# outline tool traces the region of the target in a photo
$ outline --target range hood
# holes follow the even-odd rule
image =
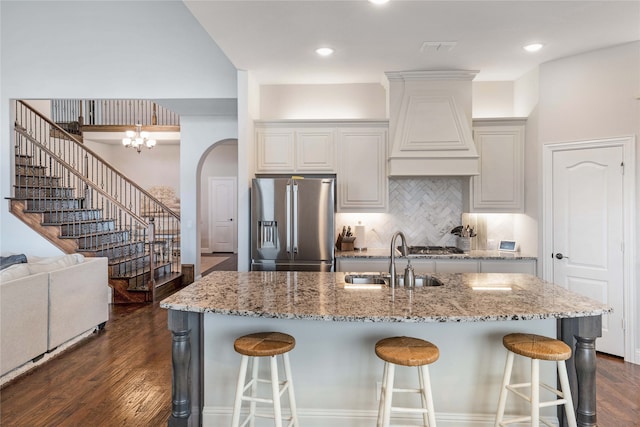
[[[472,80],[478,72],[464,70],[436,71],[417,71],[385,72],[389,83],[389,140],[390,144],[388,170],[388,176],[465,176],[478,175],[479,171],[478,155],[472,138],[471,119]]]

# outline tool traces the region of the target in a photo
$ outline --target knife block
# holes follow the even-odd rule
[[[336,249],[340,250],[341,251],[353,251],[354,249],[354,245],[355,237],[352,236],[348,237],[344,237],[340,234],[339,233],[336,243]]]

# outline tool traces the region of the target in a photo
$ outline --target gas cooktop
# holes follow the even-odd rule
[[[408,246],[408,255],[439,255],[456,254],[460,254],[464,253],[463,250],[453,246]],[[398,246],[398,250],[402,253],[401,247],[402,246]]]

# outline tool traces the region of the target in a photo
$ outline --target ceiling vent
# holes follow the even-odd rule
[[[425,41],[422,45],[420,51],[424,53],[433,52],[449,52],[453,50],[457,46],[457,42],[453,41]]]
[[[471,83],[478,71],[455,70],[449,71],[417,71],[391,72],[385,73],[389,81],[389,176],[469,176],[478,174],[478,155],[472,138],[471,119],[471,104],[472,88]]]

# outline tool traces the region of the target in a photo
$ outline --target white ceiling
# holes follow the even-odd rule
[[[252,71],[259,84],[367,83],[384,81],[384,72],[426,69],[456,69],[479,70],[477,81],[505,81],[515,80],[541,63],[563,57],[640,39],[640,0],[620,1],[454,1],[394,0],[380,7],[365,0],[274,1],[212,0],[183,0],[192,13],[237,68]],[[447,49],[420,51],[425,41],[457,42],[451,51]],[[521,46],[532,42],[543,42],[546,48],[535,54],[526,53]],[[335,49],[335,54],[327,58],[318,57],[313,51],[319,46],[329,46]]]

